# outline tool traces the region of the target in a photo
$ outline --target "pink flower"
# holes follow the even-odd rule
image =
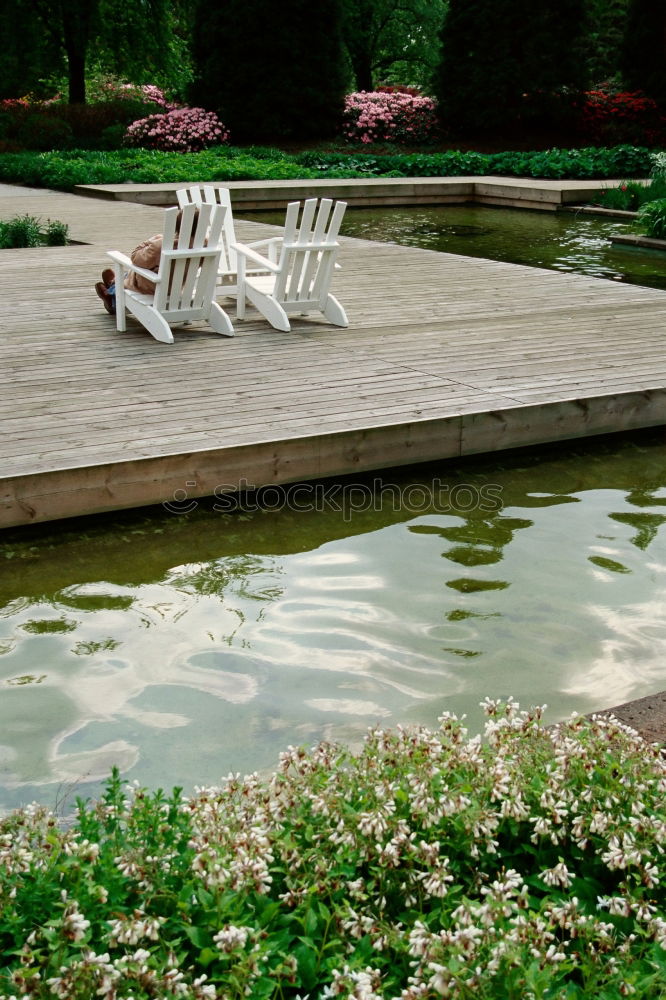
[[[126,144],[148,148],[189,152],[199,151],[211,145],[226,142],[230,135],[216,115],[201,108],[182,108],[151,116],[134,122],[128,127],[125,137]]]
[[[390,91],[381,90],[373,92],[358,92],[350,94],[346,97],[343,121],[343,134],[346,139],[365,143],[380,142],[427,142],[434,137],[437,127],[437,111],[435,102],[414,92]]]

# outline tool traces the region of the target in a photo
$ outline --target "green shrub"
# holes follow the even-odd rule
[[[65,223],[58,220],[48,220],[44,231],[44,241],[47,246],[62,246],[67,245],[69,236],[69,226]]]
[[[193,176],[203,181],[333,178],[374,176],[395,177],[426,177],[500,174],[524,177],[569,178],[647,177],[653,165],[647,149],[625,146],[608,149],[589,148],[489,154],[454,150],[436,153],[395,154],[309,152],[293,155],[280,152],[273,158],[270,150],[218,146],[196,153],[169,153],[156,150],[69,150],[54,152],[0,154],[0,181],[71,190],[78,184],[179,182],[190,182]]]
[[[645,203],[666,197],[666,177],[654,176],[648,184],[642,184],[630,181],[626,181],[617,187],[604,190],[598,198],[598,202],[602,207],[637,212]]]
[[[97,148],[104,150],[120,150],[123,146],[123,142],[126,130],[125,124],[112,124],[103,128],[100,133]]]
[[[638,218],[639,222],[646,226],[646,235],[652,238],[666,240],[666,197],[649,202],[641,207]]]
[[[571,149],[552,149],[544,151],[510,151],[492,154],[456,151],[428,154],[399,154],[376,156],[371,153],[350,155],[356,170],[371,172],[377,175],[420,176],[499,175],[552,178],[600,178],[622,176],[648,176],[652,163],[648,149],[623,146],[609,149],[599,149],[595,147]],[[322,153],[314,151],[296,156],[297,161],[324,172],[331,165],[340,170],[348,160],[343,154]]]
[[[661,179],[666,180],[666,151],[660,151],[662,152],[652,153],[651,160],[652,164],[651,175],[653,179]]]
[[[101,138],[105,130],[113,126],[128,126],[132,121],[163,109],[151,101],[134,98],[116,98],[83,105],[57,104],[52,106],[55,113],[64,118],[70,125],[76,140],[94,146],[96,140]]]
[[[17,139],[26,149],[37,150],[64,149],[72,145],[73,131],[69,123],[62,119],[49,114],[34,113],[28,116],[18,129]]]
[[[25,100],[10,100],[0,101],[0,137],[18,141],[25,149],[58,150],[68,149],[74,145],[94,148],[99,145],[108,147],[108,137],[105,132],[113,127],[122,128],[123,133],[129,124],[137,119],[165,109],[148,98],[132,91],[128,96],[112,95],[106,99],[83,105],[73,105],[57,100],[31,103]]]
[[[74,1000],[168,997],[280,1000],[341,996],[357,1000],[459,998],[463,1000],[614,1000],[662,996],[666,985],[666,891],[659,868],[666,841],[666,763],[659,750],[613,720],[576,718],[548,730],[541,725],[541,708],[521,713],[515,703],[486,700],[486,741],[468,737],[460,721],[446,714],[437,733],[423,728],[372,731],[358,755],[325,742],[309,751],[289,747],[270,781],[230,775],[220,788],[202,788],[188,798],[129,787],[114,773],[100,802],[79,802],[77,818],[63,830],[49,811],[34,804],[0,819],[0,1000],[19,995]]]
[[[625,182],[617,187],[604,189],[598,196],[597,203],[603,208],[622,211],[636,211],[637,201],[637,192],[635,189],[639,186],[632,182]]]
[[[69,227],[65,223],[55,220],[48,220],[45,228],[40,218],[24,215],[5,222],[0,222],[0,249],[19,248],[30,248],[42,246],[57,246],[66,245],[68,241]]]
[[[42,232],[39,218],[28,215],[24,215],[5,222],[0,222],[0,248],[28,248],[42,245]]]

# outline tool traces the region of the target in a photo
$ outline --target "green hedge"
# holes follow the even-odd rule
[[[374,155],[370,153],[329,153],[318,151],[289,155],[275,149],[218,147],[194,154],[170,153],[143,150],[103,151],[20,152],[0,154],[0,182],[17,183],[70,191],[78,184],[101,184],[249,180],[379,177],[419,177],[475,175],[497,175],[542,178],[599,179],[648,176],[652,165],[649,150],[641,147],[619,146],[612,148],[553,149],[539,152],[507,152],[491,154],[455,151],[426,154]]]

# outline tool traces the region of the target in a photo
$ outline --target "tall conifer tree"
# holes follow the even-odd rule
[[[666,109],[666,0],[632,0],[628,14],[622,56],[622,70],[625,81],[631,87],[643,91]]]
[[[435,89],[445,122],[458,131],[501,130],[524,123],[527,117],[541,116],[543,126],[551,124],[547,119],[554,106],[554,95],[563,90],[577,90],[584,85],[584,66],[576,41],[583,24],[584,0],[450,0],[441,33],[442,44],[440,68],[435,80]]]
[[[237,141],[264,141],[294,138],[328,137],[336,131],[342,110],[346,79],[341,37],[341,0],[279,0],[226,0],[218,5],[203,0],[198,5],[194,28],[193,51],[196,77],[190,95],[192,103],[217,111]]]

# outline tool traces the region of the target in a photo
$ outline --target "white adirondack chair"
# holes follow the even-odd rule
[[[283,235],[249,244],[236,244],[238,269],[237,317],[244,319],[246,298],[256,307],[274,328],[284,331],[290,331],[288,315],[296,313],[304,315],[312,311],[320,311],[331,323],[343,327],[348,326],[347,314],[339,302],[329,291],[339,245],[337,237],[346,206],[344,202],[322,199],[319,204],[316,198],[305,201],[299,226],[300,201],[288,204]],[[245,267],[248,260],[268,272],[265,276],[250,274]],[[268,257],[257,252],[257,247],[268,247]]]
[[[215,300],[215,291],[220,254],[220,233],[225,214],[222,208],[211,205],[202,206],[200,210],[193,204],[183,210],[179,231],[176,230],[179,209],[173,208],[165,210],[162,251],[157,273],[138,267],[125,255],[117,251],[108,251],[108,255],[114,262],[117,330],[126,331],[126,311],[130,312],[159,342],[173,343],[172,324],[206,321],[216,332],[226,336],[234,336],[233,326],[228,316]],[[125,272],[133,271],[155,284],[154,294],[143,294],[124,287]]]
[[[221,234],[221,253],[218,274],[218,295],[234,297],[237,293],[237,266],[236,239],[229,189],[221,186],[205,185],[193,185],[187,188],[177,189],[176,194],[179,206],[181,210],[191,203],[199,207],[203,204],[218,205],[225,209],[224,218]],[[248,273],[267,273],[255,267],[248,269]]]

